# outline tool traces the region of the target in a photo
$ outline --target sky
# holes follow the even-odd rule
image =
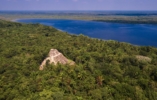
[[[157,12],[157,0],[0,0],[0,10],[34,10],[32,11],[39,10],[47,10],[51,11],[56,10],[156,10]]]

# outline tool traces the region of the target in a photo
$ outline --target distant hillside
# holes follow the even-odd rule
[[[76,35],[72,35],[59,31],[52,27],[46,26],[39,24],[23,24],[11,22],[0,20],[0,95],[0,100],[41,100],[157,100],[157,48],[142,46],[144,47],[134,46],[126,43],[122,43],[115,41],[105,41],[97,39],[92,39],[86,36],[81,35],[77,36]],[[43,71],[39,71],[39,67],[42,62],[48,55],[47,55],[51,48],[55,48],[62,53],[66,57],[76,62],[74,66],[64,65],[59,64],[56,66],[47,64]]]
[[[31,18],[40,19],[38,18],[45,19],[67,19],[88,20],[97,21],[106,22],[121,23],[125,23],[142,24],[157,24],[157,12],[155,11],[0,11],[0,19],[10,20],[19,19],[27,19]]]

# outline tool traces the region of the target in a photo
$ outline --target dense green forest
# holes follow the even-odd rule
[[[120,42],[111,40],[107,41],[96,39],[92,39],[86,36],[82,35],[77,36],[68,34],[57,30],[52,27],[46,26],[39,24],[24,24],[0,20],[0,100],[157,100],[157,48],[146,46],[134,46],[130,44]],[[73,60],[76,64],[72,66],[68,65],[64,65],[58,64],[57,66],[53,65],[47,65],[43,71],[39,71],[39,67],[44,58],[48,55],[49,50],[53,48],[57,49],[62,53],[69,59]],[[141,57],[146,57],[152,60],[144,59]],[[136,57],[140,55],[140,58]]]

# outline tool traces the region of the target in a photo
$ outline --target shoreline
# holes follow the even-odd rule
[[[129,24],[144,24],[157,25],[157,22],[142,22],[134,21],[130,21],[118,20],[120,21],[114,20],[92,20],[98,22],[103,22],[116,23]]]
[[[100,22],[109,23],[122,24],[140,24],[153,25],[157,25],[157,22],[142,22],[134,21],[130,21],[118,20],[120,21],[114,20],[93,20],[79,19],[70,19],[64,18],[66,19],[62,18],[16,18],[18,19],[13,19],[9,21],[16,22],[18,22],[18,20],[28,20],[32,19],[30,20],[37,19],[47,19],[52,20],[50,19],[55,20],[72,20],[83,21],[87,21]]]
[[[105,39],[100,39],[100,38],[91,37],[85,34],[82,35],[89,37],[89,38],[93,38],[93,39],[99,39],[99,40],[103,40],[103,41],[110,41],[110,40],[117,41],[117,42],[124,42],[124,43],[127,43],[131,45],[134,45],[134,46],[151,46],[151,47],[157,47],[157,46],[154,46],[154,45],[138,45],[138,44],[133,44],[129,42],[125,42],[125,41],[118,41],[118,40],[108,39],[108,40]],[[50,27],[53,27],[59,31],[64,32],[70,34],[70,35],[76,35],[76,36],[79,36],[80,34],[71,33],[57,28],[53,26],[49,25],[42,24],[42,25],[45,25],[45,26],[50,26]],[[14,20],[12,20],[13,22],[23,23],[23,22],[20,22],[18,20],[25,20],[28,19],[29,20],[29,19],[36,19],[36,18],[14,19]],[[53,19],[53,20],[60,20],[60,19]],[[123,23],[123,24],[129,24],[129,23]],[[38,19],[43,19],[43,18],[38,18]],[[112,23],[112,22],[107,22],[107,23]],[[69,20],[69,19],[65,19],[65,20]],[[151,26],[152,24],[150,24]],[[73,19],[70,19],[73,20]],[[117,24],[117,23],[114,23]],[[41,23],[40,23],[41,24]],[[120,23],[121,24],[121,23]],[[148,24],[147,24],[148,25]],[[154,24],[153,24],[154,25]]]

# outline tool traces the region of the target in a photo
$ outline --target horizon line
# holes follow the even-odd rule
[[[1,11],[157,11],[157,10],[0,10]]]

